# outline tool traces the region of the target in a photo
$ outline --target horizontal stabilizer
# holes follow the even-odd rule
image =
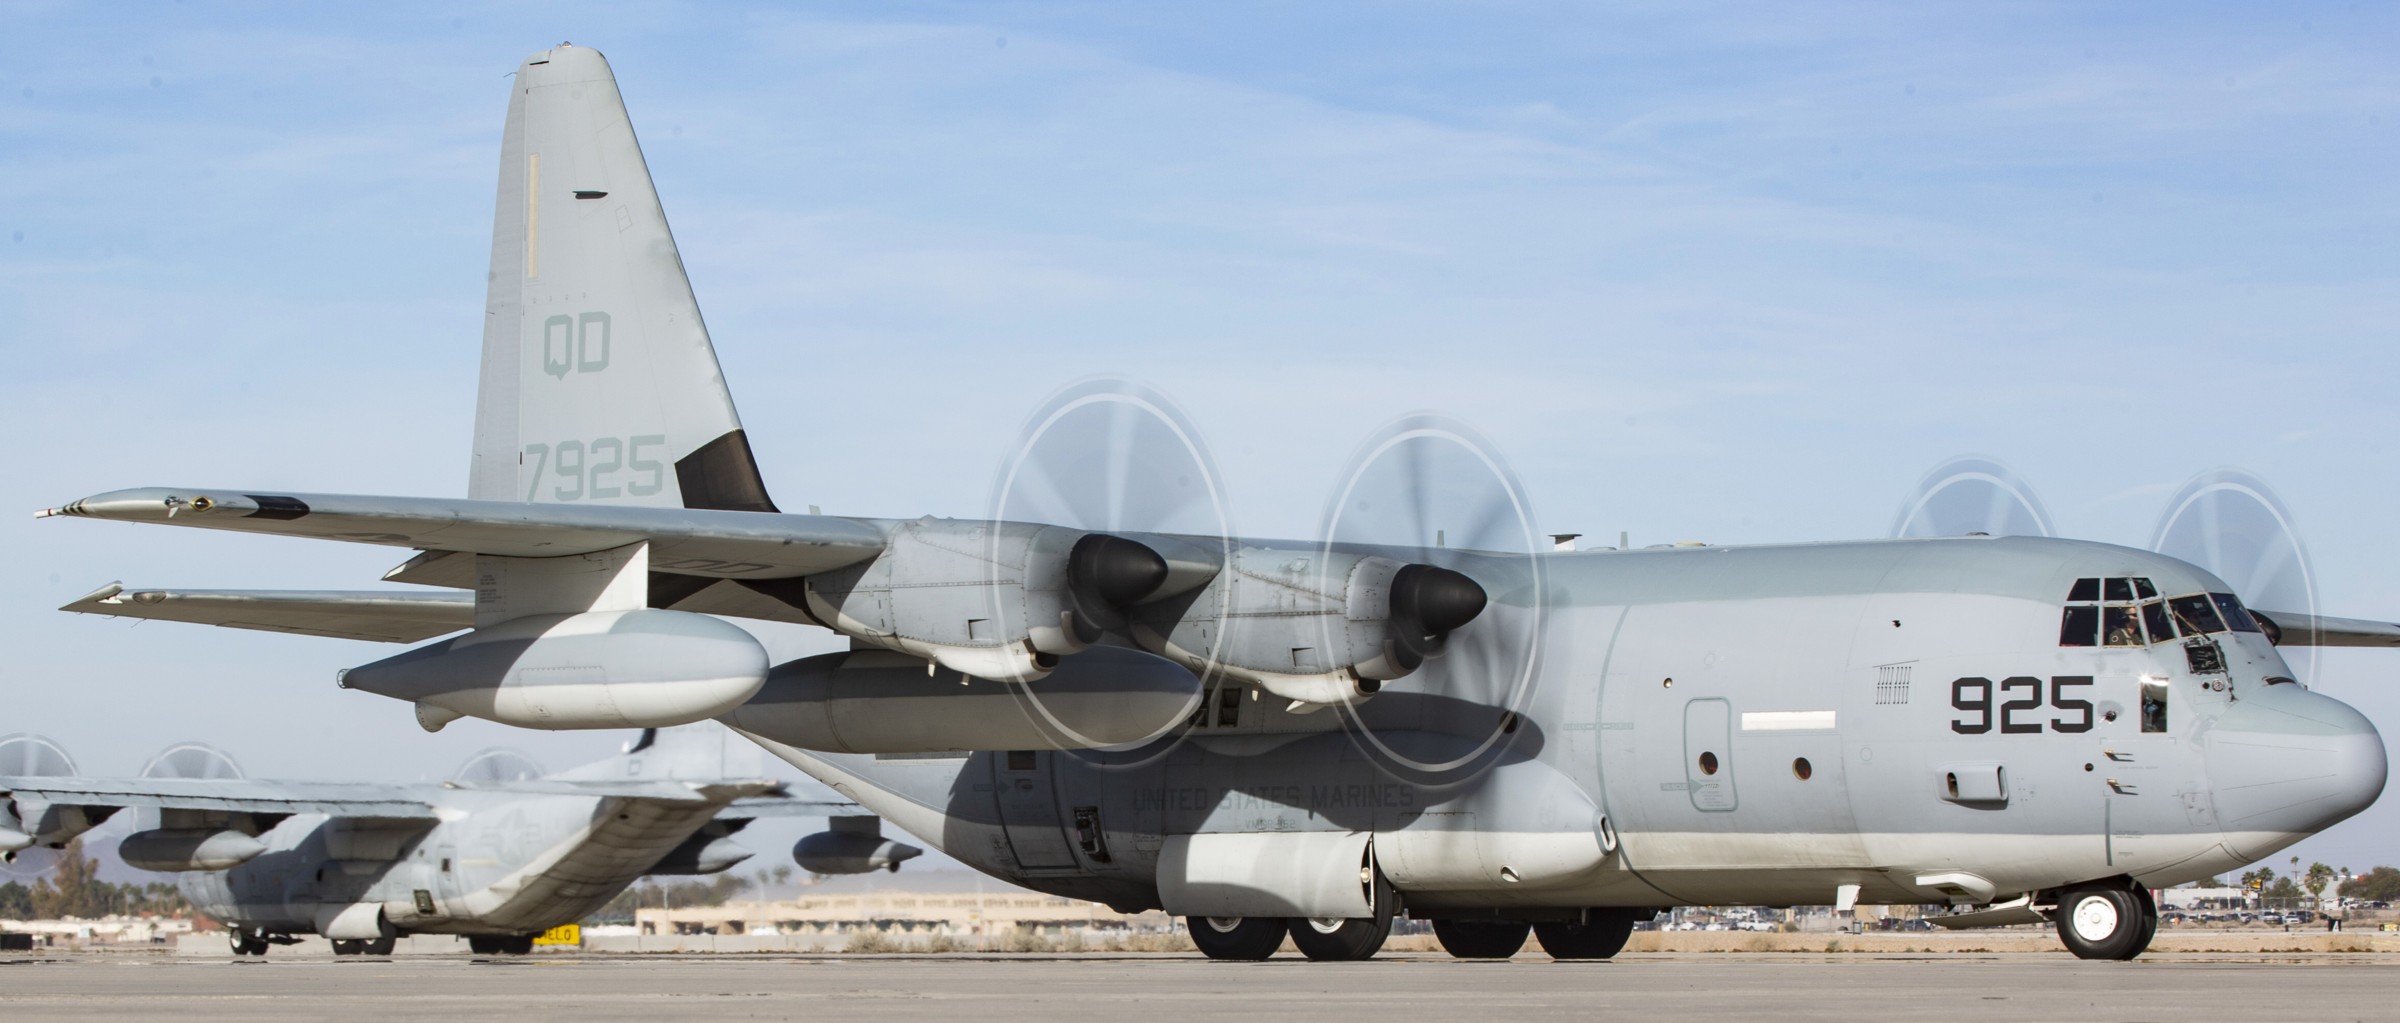
[[[115,779],[26,777],[0,779],[0,793],[14,799],[64,805],[134,807],[282,814],[313,813],[340,817],[433,820],[433,807],[401,786],[364,783],[320,783],[212,778],[143,778]]]
[[[38,514],[177,525],[440,551],[533,558],[588,554],[648,541],[653,572],[728,579],[776,579],[819,573],[869,559],[885,549],[884,532],[868,522],[832,516],[652,507],[315,494],[260,494],[204,489],[144,488],[105,493]]]
[[[2252,616],[2271,626],[2278,646],[2360,647],[2400,647],[2400,624],[2278,611],[2251,609]]]
[[[474,602],[472,594],[377,591],[325,591],[130,589],[113,583],[60,608],[65,611],[380,642],[411,643],[473,626]]]

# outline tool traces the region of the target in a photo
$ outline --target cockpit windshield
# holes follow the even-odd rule
[[[2072,586],[2061,619],[2060,646],[2138,647],[2172,640],[2228,632],[2259,632],[2257,623],[2232,593],[2197,593],[2162,599],[2151,580],[2139,577],[2079,578]]]

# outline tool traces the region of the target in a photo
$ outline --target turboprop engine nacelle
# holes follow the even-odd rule
[[[1380,556],[1324,550],[1245,546],[1235,551],[1232,568],[1219,574],[1175,619],[1137,615],[1132,633],[1143,646],[1199,670],[1215,669],[1286,698],[1312,703],[1333,703],[1373,694],[1383,681],[1404,677],[1440,651],[1449,632],[1474,620],[1485,608],[1488,596],[1479,584],[1459,571]],[[1214,615],[1224,615],[1223,633],[1211,635]]]
[[[231,869],[256,857],[267,849],[266,844],[256,837],[237,830],[201,828],[163,828],[136,832],[125,837],[119,847],[119,856],[128,865],[138,869],[161,872],[210,871]]]
[[[896,873],[902,862],[923,854],[918,847],[882,838],[879,817],[830,817],[829,830],[805,836],[793,848],[793,859],[802,868],[816,874],[859,874],[881,869]]]
[[[706,615],[653,609],[528,616],[484,628],[346,671],[339,676],[341,686],[414,702],[420,724],[431,732],[464,715],[536,729],[649,728],[686,724],[723,714],[757,693],[767,674],[768,656],[757,640],[741,628]]]
[[[1201,699],[1202,684],[1191,671],[1157,656],[1117,647],[1096,647],[1065,659],[1044,680],[1016,685],[951,674],[928,678],[920,660],[878,649],[822,655],[777,665],[755,697],[721,718],[728,724],[757,736],[804,749],[848,754],[1107,747],[1146,740],[1187,719]]]
[[[881,555],[868,562],[806,578],[802,595],[809,613],[823,624],[862,643],[914,656],[973,677],[1015,682],[1040,680],[1059,665],[1059,659],[1091,647],[1109,629],[1123,627],[1124,606],[1201,584],[1216,566],[1198,563],[1174,541],[1140,543],[1064,527],[925,518],[897,526]]]

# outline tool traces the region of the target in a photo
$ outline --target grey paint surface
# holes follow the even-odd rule
[[[642,956],[542,955],[514,962],[458,956],[358,962],[285,960],[235,965],[147,956],[68,956],[9,971],[0,1013],[38,1019],[154,1017],[203,1023],[266,1018],[569,1018],[582,1020],[733,1019],[797,1016],[871,1020],[977,1019],[1042,1021],[1133,1013],[1170,1019],[1331,1021],[1377,1018],[1556,1020],[1712,1018],[1978,1020],[2213,1019],[2336,1021],[2385,1018],[2400,959],[2389,955],[2163,955],[2135,964],[2066,962],[2044,955],[1727,955],[1632,954],[1613,962],[1564,964],[1532,953],[1504,963],[1460,962],[1425,956],[1391,957],[1364,963],[1221,964],[1183,956]]]

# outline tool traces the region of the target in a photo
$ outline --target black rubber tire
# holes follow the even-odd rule
[[[228,929],[229,949],[236,956],[256,956],[263,957],[267,952],[270,944],[262,934],[256,934],[240,929]]]
[[[396,947],[397,937],[388,936],[368,941],[362,943],[362,954],[376,956],[387,956],[392,955]]]
[[[1535,923],[1531,929],[1543,951],[1558,960],[1606,960],[1620,952],[1628,940],[1637,918],[1648,918],[1649,911],[1617,908],[1596,908],[1588,911],[1584,922],[1551,921]]]
[[[1357,961],[1372,958],[1388,938],[1392,918],[1386,913],[1373,918],[1353,918],[1333,920],[1294,919],[1287,921],[1288,932],[1296,948],[1311,961]]]
[[[1288,931],[1286,921],[1281,918],[1213,918],[1193,916],[1186,918],[1187,929],[1193,942],[1204,955],[1211,959],[1227,961],[1264,961],[1279,949]]]
[[[1517,954],[1523,947],[1531,931],[1531,924],[1519,921],[1468,921],[1435,919],[1432,925],[1437,940],[1445,952],[1458,959],[1508,959]]]
[[[468,948],[471,954],[480,955],[493,955],[499,953],[499,939],[481,936],[469,936],[467,940]]]
[[[2089,960],[2130,960],[2145,951],[2150,937],[2155,933],[2156,914],[2146,891],[2115,885],[2094,885],[2070,889],[2060,894],[2055,927],[2062,942],[2076,957]]]
[[[496,939],[496,952],[508,955],[525,955],[531,953],[536,935],[519,935]]]
[[[331,943],[333,954],[337,956],[356,956],[362,954],[366,942],[361,940],[339,939],[333,939]]]

